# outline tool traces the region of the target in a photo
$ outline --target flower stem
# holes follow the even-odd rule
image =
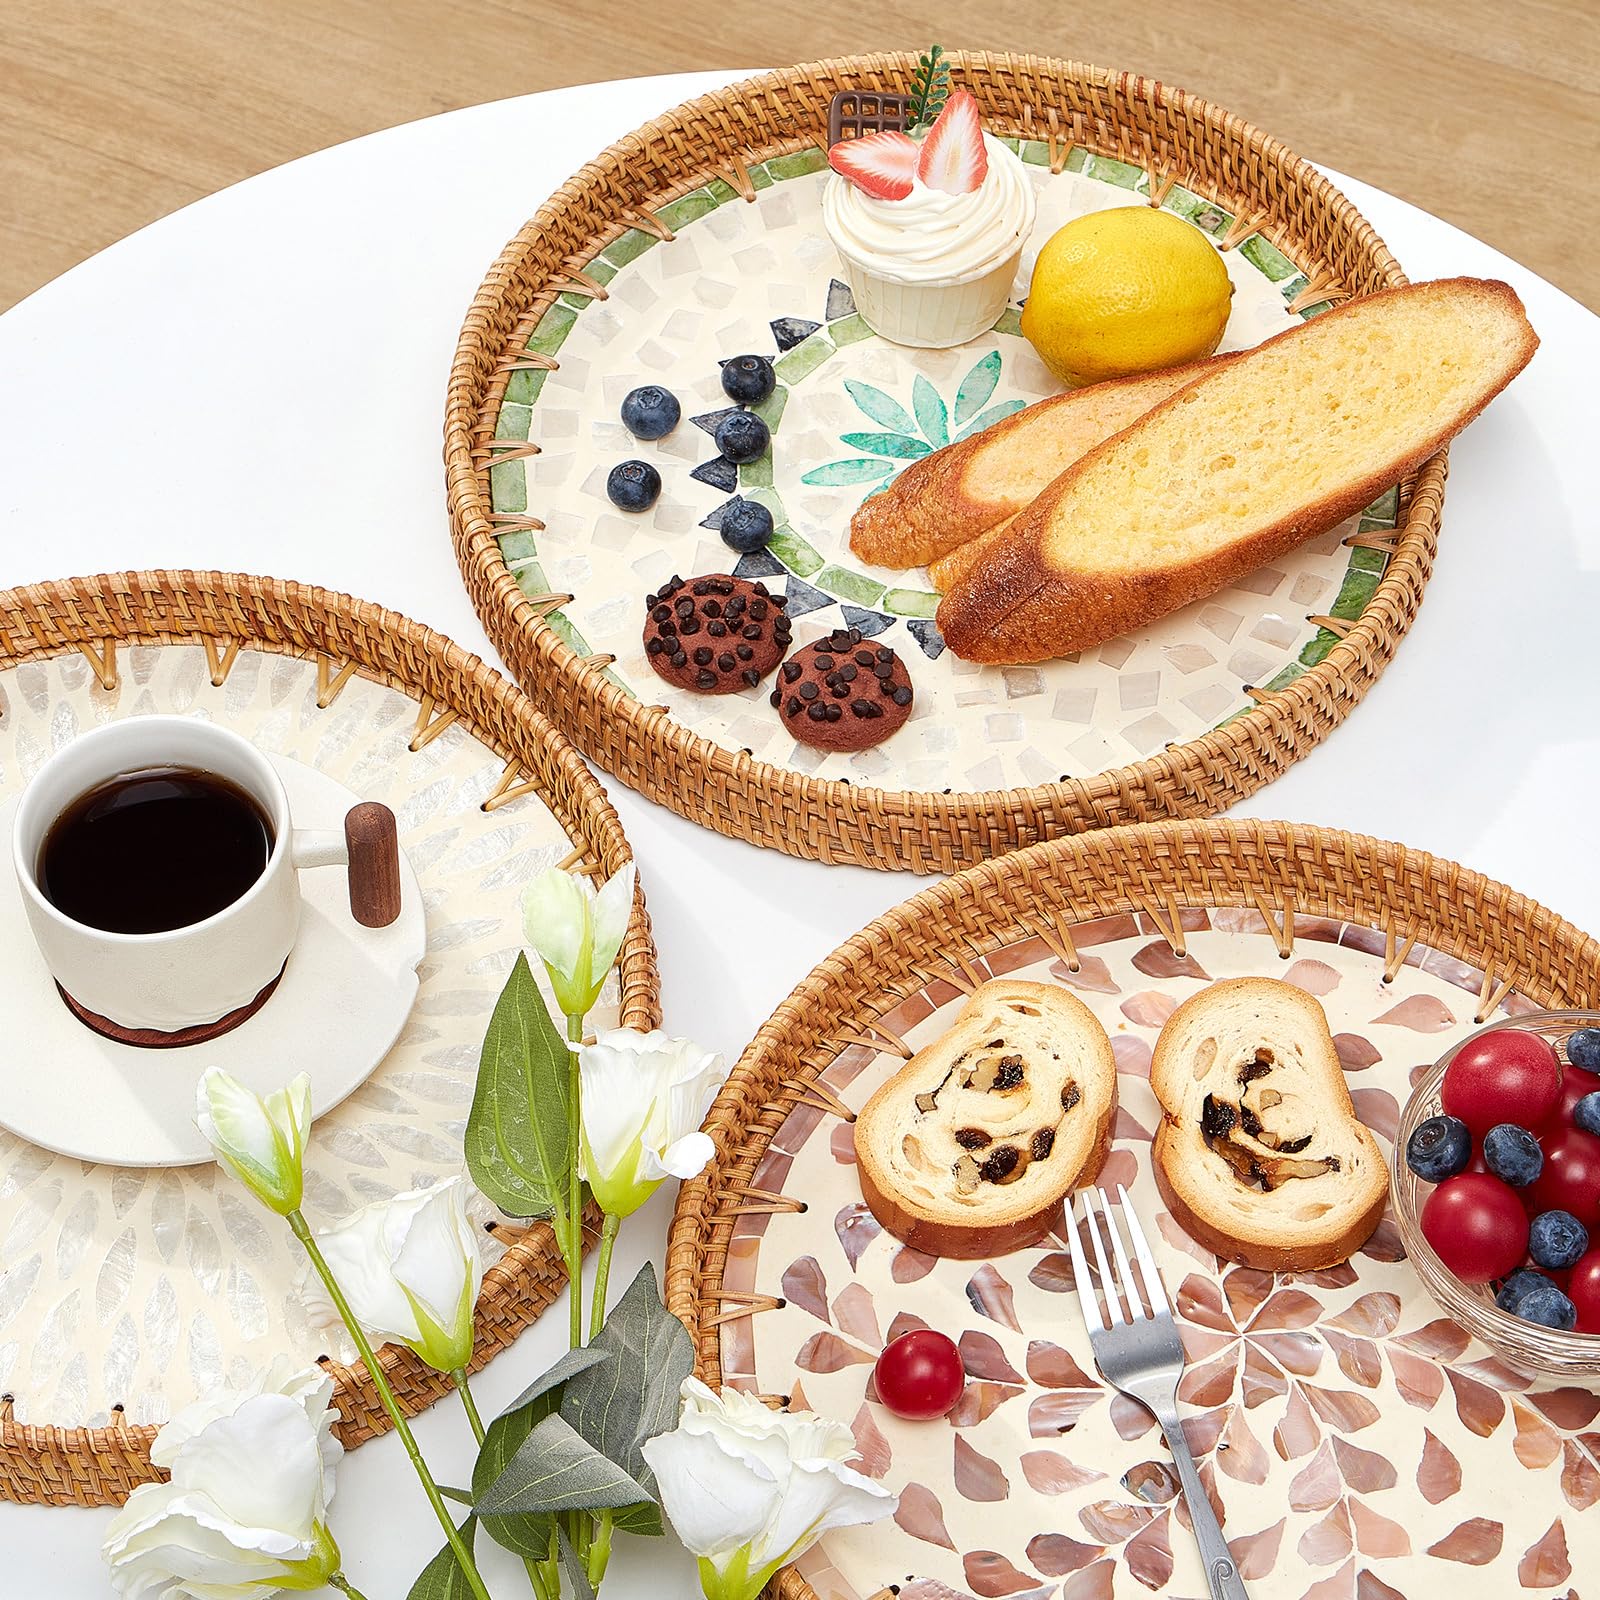
[[[581,1298],[582,1235],[583,1230],[579,1151],[582,1137],[581,1084],[578,1049],[582,1041],[584,1017],[570,1012],[566,1017],[569,1052],[569,1099],[571,1122],[572,1154],[569,1171],[568,1209],[569,1245],[567,1264],[569,1275],[569,1346],[575,1349],[583,1345],[583,1324]]]
[[[608,1213],[604,1215],[597,1259],[597,1268],[593,1294],[589,1332],[590,1340],[602,1329],[605,1319],[607,1290],[612,1254],[621,1221],[620,1217]]]
[[[365,1596],[348,1580],[342,1572],[336,1572],[327,1579],[329,1586],[334,1588],[349,1596],[351,1600],[366,1600]]]
[[[485,1439],[485,1430],[469,1386],[467,1373],[464,1368],[455,1371],[450,1374],[453,1383],[459,1393],[477,1444],[481,1446]]]
[[[389,1384],[380,1367],[370,1341],[354,1315],[336,1279],[300,1210],[289,1213],[287,1219],[350,1333],[378,1395],[395,1428],[467,1582],[476,1600],[491,1600],[470,1551],[460,1535]]]
[[[587,1564],[587,1574],[591,1586],[597,1590],[602,1583],[610,1558],[614,1513],[611,1508],[605,1508],[600,1513],[598,1521],[598,1532],[589,1552]]]

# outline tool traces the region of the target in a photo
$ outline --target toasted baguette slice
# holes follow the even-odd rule
[[[931,586],[941,594],[947,592],[967,574],[977,568],[1005,535],[1014,518],[1007,519],[928,564],[928,575]]]
[[[989,663],[1020,663],[1068,655],[1141,626],[1244,575],[1353,514],[1439,449],[1528,363],[1539,343],[1514,292],[1505,283],[1455,279],[1390,290],[1353,300],[1205,374],[1084,457],[1043,492],[976,566],[947,592],[936,614],[945,641],[962,658]]]
[[[1149,1082],[1165,1113],[1152,1146],[1157,1186],[1172,1216],[1193,1239],[1220,1256],[1263,1270],[1314,1269],[1344,1261],[1368,1239],[1383,1216],[1389,1192],[1386,1162],[1374,1137],[1356,1116],[1323,1009],[1312,995],[1276,979],[1239,979],[1216,983],[1187,1000],[1166,1022],[1155,1048]]]
[[[897,569],[925,565],[1018,513],[1075,461],[1228,356],[1147,375],[1110,381],[1043,399],[971,437],[943,447],[904,469],[888,490],[865,501],[851,520],[851,550],[864,561]]]
[[[1024,1248],[1061,1223],[1064,1196],[1097,1174],[1109,1149],[1117,1102],[1115,1060],[1105,1032],[1084,1003],[1062,989],[1030,982],[997,980],[982,984],[963,1006],[949,1032],[918,1053],[870,1098],[853,1127],[862,1195],[881,1226],[909,1245],[932,1255],[980,1259]]]

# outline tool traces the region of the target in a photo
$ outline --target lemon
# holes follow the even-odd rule
[[[1092,213],[1067,223],[1048,240],[1037,258],[1020,328],[1051,372],[1073,387],[1156,370],[1207,357],[1217,349],[1228,319],[1233,286],[1218,251],[1196,227],[1172,213],[1144,206],[1129,206]]]

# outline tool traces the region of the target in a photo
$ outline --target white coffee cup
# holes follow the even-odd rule
[[[157,1035],[132,1041],[159,1045],[161,1037],[243,1020],[278,980],[295,944],[301,905],[299,870],[350,862],[346,833],[293,829],[285,787],[270,761],[243,737],[223,727],[183,716],[151,715],[119,720],[87,733],[52,756],[31,780],[16,810],[11,851],[26,914],[45,964],[74,1009],[91,1026],[108,1022],[119,1033]],[[256,800],[271,823],[272,843],[266,865],[254,884],[228,906],[199,922],[167,931],[129,934],[97,929],[68,917],[45,897],[38,880],[39,855],[52,824],[80,795],[120,775],[166,766],[196,769],[232,781]]]

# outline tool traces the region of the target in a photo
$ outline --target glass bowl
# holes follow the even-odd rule
[[[1446,1268],[1420,1231],[1420,1212],[1433,1186],[1417,1177],[1406,1165],[1404,1151],[1417,1125],[1441,1111],[1440,1088],[1446,1069],[1461,1047],[1489,1032],[1515,1028],[1540,1034],[1554,1046],[1566,1070],[1582,1070],[1567,1066],[1566,1041],[1577,1030],[1600,1026],[1600,1011],[1546,1011],[1528,1013],[1491,1024],[1458,1043],[1417,1081],[1401,1115],[1391,1158],[1392,1190],[1397,1223],[1407,1255],[1431,1296],[1450,1317],[1492,1349],[1505,1362],[1523,1372],[1574,1380],[1600,1376],[1600,1335],[1560,1331],[1524,1321],[1494,1305],[1493,1287],[1465,1285]],[[1595,1242],[1600,1245],[1600,1229],[1595,1229]]]

